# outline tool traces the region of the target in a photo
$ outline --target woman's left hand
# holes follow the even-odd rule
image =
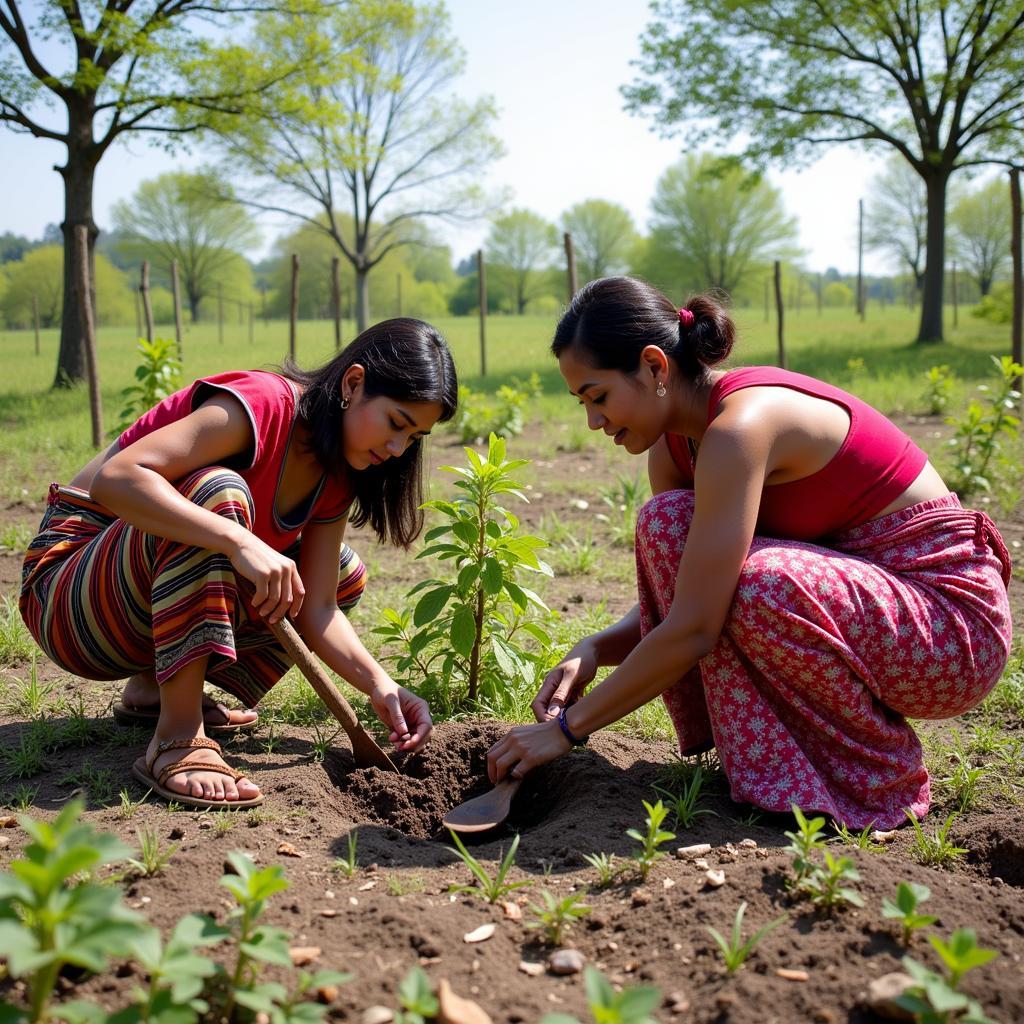
[[[424,699],[393,682],[377,684],[369,694],[370,701],[379,718],[390,730],[389,740],[401,751],[416,752],[426,744],[433,727],[428,704]]]
[[[516,727],[489,749],[487,757],[489,780],[495,785],[508,775],[514,778],[521,778],[533,768],[551,761],[569,751],[572,745],[562,732],[557,719],[552,719],[541,723]]]

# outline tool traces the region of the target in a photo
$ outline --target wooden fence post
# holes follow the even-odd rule
[[[174,311],[175,332],[178,356],[179,362],[183,361],[182,328],[182,317],[180,297],[179,274],[178,262],[175,258],[172,262],[172,291]]]
[[[577,272],[576,261],[573,242],[571,233],[565,232],[563,238],[567,261],[567,278],[568,302],[570,305],[577,291]]]
[[[783,299],[781,277],[781,263],[777,259],[774,263],[774,277],[777,318],[778,362],[779,367],[785,369],[786,365],[783,326]]]
[[[1020,167],[1013,167],[1010,172],[1011,196],[1011,253],[1012,275],[1012,307],[1011,356],[1013,361],[1019,364],[1024,363],[1022,352],[1022,324],[1024,322],[1024,275],[1022,275],[1022,245],[1021,228],[1022,212],[1020,178]]]
[[[340,258],[334,255],[331,266],[331,294],[332,314],[334,329],[335,350],[340,352],[341,344],[341,305],[340,282]]]
[[[297,318],[299,298],[299,271],[300,261],[299,256],[296,252],[292,257],[292,264],[290,310],[289,343],[289,356],[294,362],[296,350]]]
[[[486,275],[483,249],[477,251],[477,259],[479,294],[479,309],[480,325],[479,329],[480,345],[481,376],[486,378],[487,372],[486,345],[486,328],[487,300]]]
[[[149,271],[149,261],[143,261],[141,269],[140,292],[145,319],[146,329],[146,337],[149,344],[153,344],[154,328],[152,308],[150,298]]]
[[[77,285],[78,299],[81,318],[85,331],[84,343],[89,384],[90,407],[92,426],[92,441],[95,448],[100,448],[103,442],[102,411],[93,309],[92,304],[88,252],[88,228],[84,225],[78,225],[75,230],[75,241],[79,249],[79,264],[82,269]],[[148,289],[148,263],[144,263],[144,277]]]

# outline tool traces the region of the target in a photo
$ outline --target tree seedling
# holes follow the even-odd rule
[[[925,832],[913,811],[906,811],[914,831],[912,852],[920,864],[942,867],[947,866],[969,852],[966,848],[956,847],[948,837],[949,830],[956,816],[955,812],[950,814],[942,825],[938,827],[934,833],[930,835]]]
[[[908,956],[903,957],[902,964],[917,984],[895,1000],[897,1005],[915,1015],[915,1019],[925,1024],[946,1024],[955,1020],[961,1024],[995,1024],[984,1013],[979,1003],[957,989],[960,981],[967,972],[994,959],[999,953],[978,946],[975,932],[970,929],[956,929],[948,942],[937,936],[929,936],[929,940],[947,969],[948,975],[944,976],[929,969]]]
[[[772,930],[784,922],[788,918],[785,914],[766,924],[744,942],[742,938],[742,924],[747,905],[745,901],[740,903],[734,919],[730,938],[726,939],[722,934],[712,927],[706,928],[720,949],[728,973],[733,974],[740,968],[762,939]]]
[[[148,878],[158,875],[169,862],[173,855],[178,849],[180,844],[174,844],[165,850],[161,849],[159,837],[155,829],[145,826],[136,831],[140,846],[140,859],[130,858],[128,862],[133,869],[133,874],[139,877]]]
[[[825,849],[825,833],[821,830],[825,824],[825,818],[821,816],[808,820],[797,805],[792,804],[791,809],[796,819],[799,831],[793,832],[787,831],[783,834],[792,841],[785,850],[793,854],[793,878],[787,881],[790,889],[798,889],[815,865],[810,856],[816,851]]]
[[[425,1024],[426,1021],[435,1017],[439,1008],[438,1001],[433,991],[428,977],[421,967],[417,965],[410,969],[398,986],[398,997],[402,1009],[395,1014],[394,1024]]]
[[[70,964],[97,973],[105,969],[110,959],[129,956],[149,930],[142,917],[125,906],[117,888],[92,882],[91,875],[100,866],[122,859],[131,851],[113,835],[95,833],[91,826],[77,823],[84,806],[79,799],[66,804],[52,825],[23,816],[18,821],[33,841],[25,847],[23,858],[11,862],[9,873],[0,873],[0,959],[6,960],[8,973],[15,978],[26,978],[29,996],[29,1021],[34,1024],[47,1017],[47,1006],[61,968]]]
[[[801,882],[799,888],[819,911],[829,914],[846,903],[861,907],[865,904],[863,898],[845,883],[860,881],[860,876],[851,858],[845,856],[835,857],[827,849],[823,851],[825,866],[813,865]]]
[[[836,833],[835,840],[849,846],[870,852],[883,852],[885,847],[873,839],[874,824],[873,822],[858,832],[853,832],[845,825],[839,825],[833,824]]]
[[[331,869],[337,871],[350,879],[354,876],[358,869],[357,852],[358,830],[352,829],[347,836],[347,857],[335,859]]]
[[[653,986],[628,986],[616,992],[598,969],[588,965],[584,970],[584,984],[591,1016],[595,1024],[658,1024],[651,1015],[661,1003],[661,990]],[[540,1024],[581,1024],[577,1019],[566,1014],[548,1014],[541,1019]]]
[[[543,930],[544,938],[548,945],[561,945],[564,936],[571,928],[574,922],[590,913],[591,907],[580,902],[582,893],[572,893],[559,901],[549,890],[545,889],[540,892],[544,907],[531,903],[530,908],[536,917],[527,923],[526,928],[534,930]]]
[[[460,857],[476,880],[473,885],[452,887],[449,891],[457,893],[463,892],[483,897],[492,905],[509,893],[521,888],[530,887],[530,881],[507,882],[506,878],[513,865],[520,838],[517,833],[506,854],[502,857],[495,877],[491,878],[486,869],[467,850],[457,833],[448,830],[457,848],[448,848]]]
[[[645,820],[647,827],[646,835],[635,829],[629,829],[626,834],[641,844],[641,849],[633,855],[643,881],[645,880],[654,864],[666,854],[658,848],[665,843],[675,838],[675,834],[661,830],[661,825],[669,811],[659,799],[654,805],[641,801],[648,814]]]
[[[895,901],[884,899],[882,905],[883,918],[899,921],[902,929],[902,943],[909,946],[914,930],[934,924],[937,918],[931,915],[917,913],[918,906],[930,897],[930,889],[926,886],[918,883],[902,881],[898,884]]]
[[[698,762],[679,792],[672,792],[657,785],[653,788],[665,798],[674,817],[676,827],[682,829],[688,828],[694,819],[702,815],[715,814],[710,809],[699,807],[704,795],[704,773],[702,767]]]

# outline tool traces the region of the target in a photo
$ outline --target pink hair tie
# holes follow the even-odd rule
[[[684,327],[688,328],[693,325],[695,318],[694,312],[684,307],[678,310],[678,314],[680,321]]]

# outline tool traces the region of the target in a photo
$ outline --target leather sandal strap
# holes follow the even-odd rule
[[[165,786],[167,780],[186,771],[202,771],[211,772],[231,777],[235,782],[244,777],[244,773],[225,765],[219,765],[187,758],[184,760],[170,764],[161,769],[157,777],[157,782],[161,787]]]
[[[176,739],[161,741],[156,747],[153,753],[147,760],[147,771],[152,775],[155,762],[157,758],[167,751],[177,749],[211,749],[219,755],[221,751],[220,745],[211,739],[195,737],[190,739]]]

